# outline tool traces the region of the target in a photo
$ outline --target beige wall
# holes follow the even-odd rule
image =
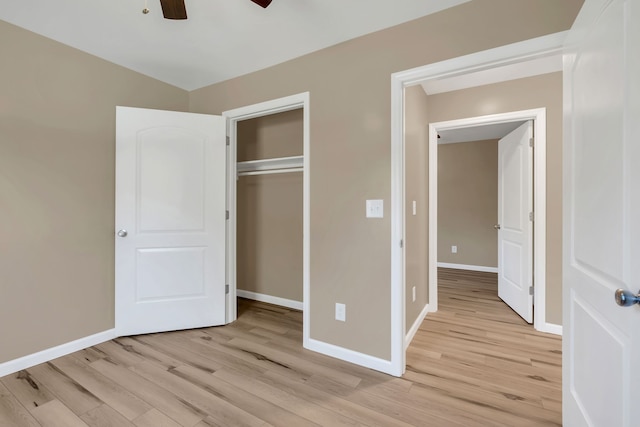
[[[547,228],[546,275],[546,321],[555,324],[562,324],[562,149],[562,73],[558,72],[539,76],[441,94],[428,96],[429,118],[430,122],[435,122],[543,107],[547,108],[547,209],[546,224]]]
[[[188,93],[0,21],[0,52],[2,75],[0,82],[0,363],[113,328],[114,322],[114,193],[115,106],[120,105],[182,110],[188,109]]]
[[[244,290],[300,302],[303,300],[302,247],[303,240],[302,211],[302,199],[303,195],[302,172],[242,177],[237,182],[237,289]]]
[[[303,109],[298,109],[238,122],[237,131],[237,161],[242,161],[303,155]]]
[[[4,23],[0,23],[2,78],[0,85],[0,251],[0,343],[0,361],[5,361],[113,327],[114,106],[122,105],[213,113],[309,90],[311,123],[310,177],[311,183],[311,338],[389,360],[391,347],[390,338],[390,73],[569,29],[583,0],[474,0],[463,5],[353,40],[259,71],[187,94],[185,92]],[[364,219],[365,199],[380,198],[385,200],[385,219],[379,220]],[[348,322],[334,321],[335,302],[346,303]],[[547,293],[548,309],[555,317],[559,300],[559,290]],[[554,252],[558,259],[549,265],[549,275],[559,278],[560,256]],[[550,166],[560,166],[559,146],[550,153]],[[554,194],[550,202],[558,203],[559,181],[550,181]],[[550,223],[549,235],[559,235],[559,219]]]
[[[237,183],[237,289],[297,301],[303,301],[303,176],[301,172],[241,177]],[[303,132],[302,109],[244,121],[238,123],[238,161],[298,155],[303,153]]]
[[[497,140],[468,142],[438,145],[438,262],[490,267],[497,267],[497,232],[493,227],[497,223],[498,205],[498,163]],[[457,253],[451,253],[451,245],[457,245]]]
[[[383,359],[390,359],[391,348],[390,271],[390,114],[390,73],[569,29],[583,0],[475,0],[451,9],[343,43],[266,69],[198,90],[190,93],[190,108],[192,112],[214,113],[306,91],[310,91],[310,255],[310,300],[311,338]],[[385,200],[385,219],[365,219],[365,199]],[[346,303],[347,322],[335,321],[335,302]]]
[[[421,86],[413,86],[405,90],[405,218],[405,266],[405,325],[407,331],[412,326],[428,302],[428,184],[428,131],[427,96]],[[416,201],[416,215],[413,215],[413,201]],[[416,287],[416,300],[413,301],[413,287]]]

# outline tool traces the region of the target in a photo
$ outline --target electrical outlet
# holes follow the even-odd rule
[[[335,310],[335,316],[336,320],[342,321],[345,322],[346,320],[346,308],[345,304],[340,303],[336,303]]]
[[[452,246],[451,247],[451,253],[455,253],[453,254],[457,253],[458,248],[456,248],[458,247],[454,245]]]
[[[414,285],[412,288],[412,301],[415,302],[416,300],[416,288]]]

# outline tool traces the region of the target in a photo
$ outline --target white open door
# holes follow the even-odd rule
[[[640,307],[633,302],[640,285],[640,3],[636,0],[587,0],[584,5],[568,37],[564,62],[565,90],[564,212],[563,363],[563,420],[565,426],[639,426],[637,405],[640,400]],[[619,307],[614,298],[617,288],[626,291],[629,307]]]
[[[533,135],[533,123],[528,121],[500,140],[498,145],[498,293],[500,298],[530,324],[533,320],[533,296],[531,291],[533,264],[533,224],[529,214],[533,212],[533,152],[529,142]]]
[[[115,238],[116,292],[116,328],[120,336],[225,324],[226,172],[226,132],[225,119],[218,116],[121,107],[117,107],[116,128],[116,234]]]

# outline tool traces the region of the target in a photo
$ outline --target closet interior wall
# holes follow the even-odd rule
[[[240,173],[237,183],[237,290],[298,302],[303,302],[303,172],[290,169],[276,169],[263,173],[248,172]],[[278,158],[294,158],[303,155],[303,109],[299,109],[238,122],[237,127],[237,158],[239,171],[250,162]]]

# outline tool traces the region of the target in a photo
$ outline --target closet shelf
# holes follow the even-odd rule
[[[237,163],[237,170],[238,176],[268,174],[278,173],[295,172],[303,171],[304,156],[292,156],[290,157],[274,158],[258,160],[246,161]]]

